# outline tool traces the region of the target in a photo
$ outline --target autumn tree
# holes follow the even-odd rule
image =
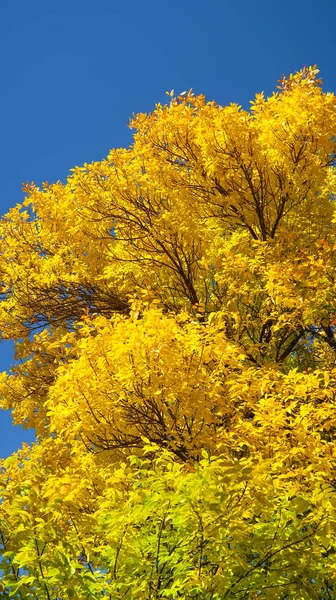
[[[323,91],[314,66],[282,79],[277,92],[268,98],[258,93],[249,112],[234,104],[223,107],[191,92],[170,96],[170,103],[133,118],[134,144],[128,149],[112,150],[106,160],[75,168],[65,184],[25,185],[25,200],[1,219],[1,279],[0,326],[3,339],[15,340],[15,365],[0,379],[1,407],[12,409],[14,421],[35,429],[38,439],[2,462],[0,519],[1,597],[17,599],[206,599],[336,599],[336,455],[334,443],[336,430],[336,303],[335,165],[336,97]]]

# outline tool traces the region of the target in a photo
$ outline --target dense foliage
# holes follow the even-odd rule
[[[133,118],[134,144],[128,149],[114,149],[104,161],[75,168],[65,184],[26,185],[24,201],[2,218],[0,256],[1,285],[0,324],[3,339],[15,340],[16,361],[10,372],[0,375],[1,407],[12,409],[15,422],[36,429],[37,441],[3,461],[0,478],[1,597],[17,599],[100,599],[308,599],[336,598],[336,449],[336,335],[336,267],[335,194],[336,102],[334,94],[323,92],[315,66],[281,80],[279,90],[268,98],[258,93],[249,112],[234,104],[223,107],[191,92],[170,97],[170,104]]]

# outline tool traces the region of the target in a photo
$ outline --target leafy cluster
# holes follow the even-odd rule
[[[108,599],[112,600],[193,599],[199,600],[246,599],[303,600],[336,598],[336,454],[335,450],[336,418],[336,262],[335,203],[336,97],[323,91],[314,66],[281,80],[278,92],[267,98],[258,93],[249,112],[234,104],[223,107],[189,91],[133,119],[134,143],[129,149],[112,150],[106,160],[75,168],[65,184],[25,185],[25,201],[8,212],[0,221],[0,327],[3,339],[15,340],[15,365],[0,377],[1,407],[12,410],[14,422],[36,429],[37,439],[1,463],[0,538],[1,597],[16,600]]]

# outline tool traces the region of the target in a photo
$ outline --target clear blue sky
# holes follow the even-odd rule
[[[336,91],[336,72],[334,64],[336,0],[235,0],[173,0],[169,2],[126,0],[0,0],[1,136],[0,148],[1,188],[1,213],[22,200],[21,184],[25,181],[35,182],[64,180],[72,166],[103,159],[111,148],[129,145],[132,136],[127,124],[133,113],[152,110],[155,103],[166,101],[165,91],[174,89],[177,93],[189,88],[223,104],[234,101],[246,107],[256,92],[271,93],[281,76],[300,69],[304,65],[318,64],[326,91]],[[31,441],[33,434],[11,426],[10,414],[2,412],[0,416],[0,456],[6,456],[18,448],[23,440]],[[0,347],[0,369],[5,370],[12,363],[12,344],[2,343]]]

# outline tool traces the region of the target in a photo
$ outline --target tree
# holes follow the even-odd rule
[[[1,287],[0,320],[3,339],[14,339],[17,359],[10,372],[0,375],[1,407],[12,409],[15,422],[37,429],[37,441],[2,462],[1,542],[2,596],[17,599],[111,598],[148,600],[156,598],[237,599],[336,598],[335,537],[336,524],[335,315],[336,243],[334,205],[336,189],[335,153],[336,97],[323,91],[314,66],[280,80],[279,91],[268,98],[258,93],[249,112],[234,104],[222,107],[190,92],[171,98],[169,104],[133,118],[134,144],[128,149],[113,150],[105,161],[75,168],[65,184],[25,185],[26,200],[3,217],[1,224]]]

